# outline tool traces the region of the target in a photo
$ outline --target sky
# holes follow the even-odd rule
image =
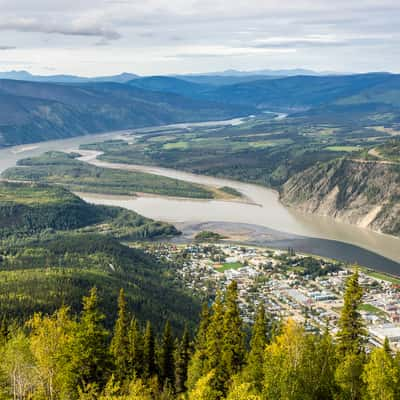
[[[87,76],[107,75],[129,72],[145,75],[221,71],[229,69],[246,70],[305,68],[321,71],[356,72],[379,71],[400,72],[400,0],[177,0],[0,0],[0,71],[23,70],[45,75],[65,73]]]

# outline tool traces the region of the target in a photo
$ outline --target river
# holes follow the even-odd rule
[[[120,164],[111,164],[96,160],[95,153],[87,152],[84,160],[99,166],[143,171],[165,176],[216,187],[229,186],[241,192],[248,202],[213,200],[187,200],[157,196],[122,197],[93,194],[80,194],[85,200],[98,204],[118,205],[135,211],[147,217],[176,224],[187,234],[195,228],[201,229],[212,226],[228,231],[232,234],[246,232],[247,241],[264,245],[284,247],[291,246],[299,250],[339,259],[349,262],[356,262],[380,270],[400,275],[400,239],[387,235],[378,234],[369,230],[338,222],[328,217],[321,217],[301,214],[282,205],[276,192],[270,189],[256,185],[229,180],[197,175],[165,168]],[[50,150],[70,151],[78,149],[81,144],[121,137],[132,131],[122,131],[98,135],[94,135],[13,147],[0,150],[0,172],[15,165],[18,159],[37,155]]]

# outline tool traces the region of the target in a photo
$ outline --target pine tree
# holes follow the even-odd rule
[[[107,350],[107,341],[109,333],[103,326],[104,314],[99,311],[97,289],[92,287],[88,296],[83,298],[83,309],[82,314],[71,344],[70,355],[70,365],[72,373],[76,376],[74,384],[76,388],[81,385],[85,386],[88,383],[95,383],[101,386],[106,383],[107,377],[106,373],[109,368],[110,363],[109,354]]]
[[[188,368],[190,356],[190,349],[189,332],[186,326],[181,340],[176,347],[175,364],[175,385],[177,393],[182,393],[186,391],[186,383],[188,376]]]
[[[250,350],[247,356],[246,365],[242,378],[259,392],[261,392],[262,388],[264,374],[263,367],[265,348],[267,344],[267,323],[265,309],[261,304],[258,308],[256,318],[252,330],[252,335],[250,343]]]
[[[110,347],[110,351],[113,358],[115,368],[114,375],[117,381],[122,382],[128,377],[130,372],[129,357],[130,353],[129,332],[129,321],[126,308],[126,303],[124,291],[121,287],[118,300],[118,317],[115,324],[113,336]]]
[[[224,374],[226,390],[229,379],[239,372],[244,363],[245,357],[245,338],[243,328],[243,323],[240,314],[240,310],[238,304],[238,291],[237,284],[234,280],[227,288],[225,299],[225,310],[223,318],[223,329],[221,361],[221,371]]]
[[[223,393],[225,389],[226,378],[226,374],[223,369],[222,360],[222,352],[224,337],[224,317],[225,309],[223,301],[222,294],[218,293],[216,298],[212,306],[212,313],[207,330],[204,366],[204,373],[208,373],[209,371],[213,371],[213,377],[211,381],[214,386],[215,392],[219,392]]]
[[[174,339],[172,335],[171,328],[169,321],[167,321],[165,325],[161,343],[160,352],[160,380],[163,385],[168,384],[174,386],[175,371],[174,358]]]
[[[363,351],[366,334],[362,318],[359,312],[359,308],[362,301],[363,291],[359,283],[359,274],[357,269],[352,276],[347,280],[344,298],[344,304],[339,321],[339,331],[337,335],[338,341],[338,347],[339,351],[342,356],[350,352],[357,354]]]
[[[155,355],[155,341],[153,332],[152,327],[150,322],[147,322],[143,342],[143,375],[145,378],[149,378],[155,375],[157,371],[156,372]]]
[[[129,369],[132,376],[141,376],[143,373],[143,338],[136,319],[132,319],[130,323],[129,332]]]

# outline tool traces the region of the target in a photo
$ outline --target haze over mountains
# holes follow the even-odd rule
[[[281,111],[302,116],[311,115],[322,122],[338,117],[347,119],[372,118],[376,112],[390,114],[393,123],[400,120],[400,75],[385,73],[376,73],[352,75],[331,75],[323,76],[301,75],[278,77],[251,75],[209,75],[185,77],[158,76],[144,77],[128,74],[111,77],[86,78],[67,76],[38,77],[24,72],[13,72],[14,79],[0,79],[0,145],[11,145],[113,130],[127,129],[162,124],[226,119],[268,111]],[[27,76],[31,81],[19,80]],[[41,79],[51,80],[42,83]]]

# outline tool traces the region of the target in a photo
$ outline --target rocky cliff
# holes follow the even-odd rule
[[[281,199],[284,204],[297,209],[303,212],[332,217],[344,222],[354,224],[380,232],[400,236],[400,164],[344,159],[339,159],[324,163],[320,163],[294,176],[286,182],[281,191]]]

